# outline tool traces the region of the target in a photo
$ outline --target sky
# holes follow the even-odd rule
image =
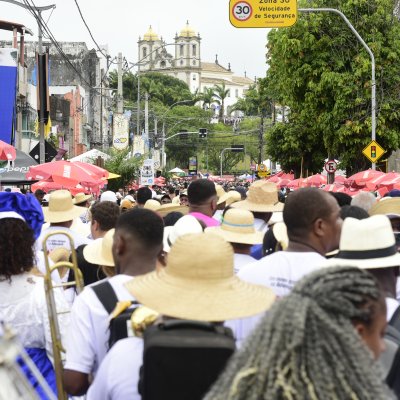
[[[226,67],[230,63],[235,75],[243,76],[246,71],[249,78],[265,76],[266,67],[265,60],[265,50],[267,29],[241,29],[231,26],[229,19],[229,0],[87,0],[77,0],[88,25],[99,45],[108,44],[110,55],[114,57],[121,51],[129,62],[138,62],[137,43],[139,36],[143,36],[149,26],[168,43],[172,43],[176,32],[180,32],[188,19],[190,26],[201,35],[201,59],[205,62],[214,62],[216,53],[220,64]],[[57,41],[85,41],[89,49],[95,47],[80,17],[74,0],[32,0],[36,6],[56,4],[54,12],[46,11],[42,14],[45,21],[50,17],[48,25]],[[0,19],[24,24],[34,32],[34,40],[37,40],[37,22],[27,10],[0,0]],[[12,40],[12,33],[7,31],[0,31],[0,40]],[[32,40],[29,35],[26,40]]]

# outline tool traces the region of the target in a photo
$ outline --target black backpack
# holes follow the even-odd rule
[[[109,343],[109,349],[119,340],[131,336],[130,331],[130,320],[132,312],[137,308],[138,302],[132,300],[131,306],[123,311],[115,317],[111,319],[109,327],[110,332]],[[91,287],[106,310],[108,314],[111,314],[114,310],[119,300],[118,299],[110,283],[107,280]]]
[[[186,400],[201,400],[221,373],[230,357],[235,352],[235,341],[231,330],[223,326],[205,322],[182,320],[170,320],[159,324],[148,327],[144,332],[143,364],[140,371],[139,390],[143,400],[158,400],[163,399]]]
[[[392,317],[388,324],[384,338],[386,346],[386,351],[381,355],[380,360],[384,373],[386,376],[386,383],[400,400],[400,307],[398,307]]]

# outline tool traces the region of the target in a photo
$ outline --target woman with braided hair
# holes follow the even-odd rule
[[[373,276],[360,269],[352,267],[333,267],[318,270],[302,279],[289,295],[276,302],[238,352],[234,355],[223,373],[207,395],[205,400],[345,400],[380,400],[392,398],[383,382],[379,367],[374,361],[384,349],[383,338],[386,326],[386,308],[384,296]]]

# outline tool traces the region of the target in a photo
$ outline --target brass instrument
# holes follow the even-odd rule
[[[71,312],[69,310],[57,311],[54,294],[54,289],[60,287],[64,289],[75,286],[78,294],[83,290],[84,285],[82,273],[78,267],[76,253],[72,236],[67,232],[61,230],[54,231],[45,236],[42,243],[45,260],[46,272],[44,276],[44,280],[47,306],[48,310],[50,329],[52,341],[54,365],[56,377],[58,399],[67,400],[68,396],[64,389],[63,382],[63,366],[62,353],[66,353],[61,341],[61,337],[58,320],[58,315]],[[51,236],[62,235],[67,236],[70,246],[72,262],[64,261],[57,262],[51,267],[49,263],[47,241]],[[51,276],[54,271],[59,271],[64,269],[73,270],[75,280],[70,282],[63,282],[55,284],[52,280]]]
[[[9,327],[2,324],[0,328],[2,328],[2,333],[0,333],[0,400],[36,400],[39,398],[37,394],[26,377],[18,363],[18,359],[22,359],[25,364],[36,379],[38,383],[49,400],[56,400],[56,397],[52,390],[22,346],[19,342],[16,335]]]
[[[145,329],[154,323],[160,315],[155,311],[151,309],[144,306],[140,306],[135,309],[132,313],[131,318],[131,326],[133,334],[138,337],[143,337],[143,333]]]

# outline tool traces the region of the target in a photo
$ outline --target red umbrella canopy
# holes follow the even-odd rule
[[[31,167],[26,175],[26,179],[35,180],[51,179],[56,183],[66,186],[75,186],[79,183],[94,185],[98,184],[101,179],[100,177],[88,168],[75,164],[77,163],[62,160],[58,161],[46,163]]]
[[[379,177],[385,175],[383,172],[370,169],[368,170],[359,172],[353,175],[346,179],[345,183],[348,185],[352,185],[354,184],[359,186],[363,186],[367,182]]]
[[[0,140],[0,160],[3,160],[12,161],[16,159],[16,149],[11,145],[5,142]]]
[[[324,176],[320,174],[317,174],[310,176],[304,180],[307,186],[314,186],[318,187],[327,183],[327,178]]]
[[[106,170],[102,168],[95,165],[79,161],[74,161],[70,163],[72,163],[75,165],[79,166],[79,167],[89,171],[93,173],[100,178],[108,178],[109,174],[110,173]]]
[[[400,174],[395,172],[390,172],[383,175],[377,177],[368,182],[367,181],[367,186],[371,187],[374,186],[375,188],[385,186],[391,186],[395,184],[400,183]]]
[[[287,184],[287,187],[290,188],[296,189],[301,187],[305,187],[305,179],[302,178],[298,178],[293,180]]]

